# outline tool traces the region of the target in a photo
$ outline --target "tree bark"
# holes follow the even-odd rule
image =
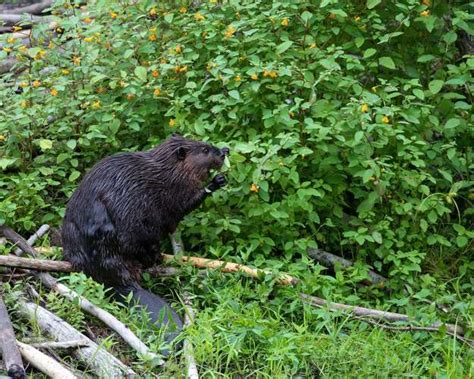
[[[9,376],[18,379],[22,379],[26,377],[20,352],[17,345],[14,332],[8,312],[1,296],[0,297],[0,345],[3,361]]]

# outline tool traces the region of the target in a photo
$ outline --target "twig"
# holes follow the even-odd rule
[[[389,330],[398,331],[418,331],[437,332],[441,331],[439,327],[426,327],[409,325],[407,326],[394,326],[385,324],[369,319],[362,317],[355,317],[353,318],[381,328]],[[463,337],[458,334],[454,333],[450,331],[446,330],[446,333],[456,338],[462,342],[468,345],[469,347],[474,348],[474,341]]]
[[[33,347],[24,343],[17,341],[18,346],[22,356],[36,368],[53,379],[77,379],[78,377],[54,359],[45,354]]]
[[[410,318],[408,315],[372,309],[363,307],[347,305],[346,304],[331,302],[321,298],[300,293],[301,298],[310,304],[319,307],[327,307],[332,310],[337,310],[346,311],[355,315],[375,319],[391,321],[398,321],[411,322]],[[463,328],[457,325],[450,324],[446,324],[439,322],[429,325],[430,328],[435,328],[439,331],[442,327],[446,327],[446,330],[457,335],[464,335],[464,331]]]
[[[120,378],[125,376],[130,377],[136,376],[136,373],[112,355],[106,351],[104,347],[98,345],[83,334],[79,332],[69,324],[52,313],[40,306],[30,302],[24,302],[18,295],[17,302],[19,305],[19,312],[31,322],[33,322],[39,327],[41,331],[50,336],[59,342],[65,342],[73,340],[82,340],[87,341],[87,346],[72,350],[70,354],[77,359],[84,363],[100,376],[110,378],[115,377]]]
[[[333,266],[338,262],[343,268],[347,268],[355,264],[351,261],[346,259],[335,255],[325,251],[318,249],[308,249],[308,255],[312,258],[324,265],[328,265]],[[382,284],[387,281],[387,279],[373,270],[369,270],[368,275],[372,284]]]
[[[24,370],[20,352],[16,343],[15,335],[7,309],[1,296],[0,297],[0,346],[2,354],[2,359],[10,377],[17,379],[21,379],[25,378],[25,370]]]
[[[49,17],[35,16],[29,14],[7,13],[9,14],[2,13],[4,14],[0,14],[0,21],[3,21],[4,25],[11,26],[15,25],[19,23],[23,24],[42,23],[49,23],[53,20]]]
[[[43,0],[41,2],[27,6],[11,9],[4,12],[0,12],[1,13],[13,13],[20,14],[27,13],[35,15],[41,14],[45,9],[49,8],[52,4],[52,0]]]
[[[44,224],[31,236],[29,237],[27,241],[26,241],[29,246],[33,246],[39,238],[43,237],[50,229],[50,227],[48,224]],[[14,252],[14,254],[18,256],[22,254],[22,250],[21,248],[17,248]]]
[[[44,260],[28,258],[23,258],[10,255],[0,255],[0,266],[4,266],[8,267],[30,269],[41,271],[68,272],[72,272],[74,271],[71,264],[66,261],[62,261]]]
[[[48,288],[58,293],[72,301],[77,301],[81,309],[98,318],[115,331],[134,349],[139,353],[151,359],[155,359],[159,362],[163,362],[158,355],[150,351],[146,345],[124,324],[108,312],[100,308],[93,304],[85,298],[79,295],[64,285],[60,283],[48,273],[35,273],[35,276]],[[9,227],[2,225],[0,229],[9,240],[17,244],[25,252],[34,257],[38,254],[34,248],[27,243],[24,239]]]
[[[71,341],[66,341],[60,342],[54,341],[50,341],[35,343],[30,343],[29,345],[36,348],[41,349],[67,349],[88,346],[88,341],[84,340],[75,340]]]

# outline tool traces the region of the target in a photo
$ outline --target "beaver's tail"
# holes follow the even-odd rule
[[[183,328],[183,322],[177,314],[164,299],[144,289],[136,283],[126,287],[113,287],[122,298],[127,297],[132,293],[132,298],[134,303],[146,309],[149,314],[152,323],[160,328],[164,328],[164,338],[167,343],[171,343],[179,334]],[[164,350],[160,352],[165,356],[169,355],[169,350]]]

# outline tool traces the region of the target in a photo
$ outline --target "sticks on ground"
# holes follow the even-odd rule
[[[76,379],[79,378],[61,364],[54,359],[43,353],[31,346],[18,341],[17,342],[18,346],[20,350],[22,356],[36,368],[53,379]]]
[[[341,265],[344,269],[345,268],[355,265],[353,262],[343,258],[322,250],[318,249],[308,249],[308,255],[320,263],[324,265],[333,266],[337,263]],[[372,270],[368,270],[368,275],[372,284],[382,284],[388,280],[379,274]]]
[[[67,272],[72,272],[74,271],[71,264],[66,261],[60,261],[44,260],[28,258],[24,258],[13,256],[3,255],[5,256],[0,256],[0,266],[3,266],[17,268],[31,269],[39,271]]]
[[[71,340],[73,341],[58,342],[54,341],[50,341],[34,343],[30,343],[29,345],[38,349],[68,349],[81,347],[88,346],[88,341],[86,340]]]
[[[26,13],[34,15],[38,15],[48,8],[52,5],[52,0],[44,0],[40,2],[35,4],[34,4],[22,7],[11,9],[9,10],[4,12],[0,12],[1,13],[10,13],[21,14]]]
[[[17,379],[21,379],[25,378],[25,372],[24,370],[20,352],[17,345],[14,332],[8,312],[2,298],[0,296],[0,347],[4,364],[10,377]]]

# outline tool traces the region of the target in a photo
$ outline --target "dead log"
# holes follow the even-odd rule
[[[39,15],[41,14],[48,8],[52,5],[52,0],[43,0],[41,2],[27,6],[10,9],[4,11],[0,11],[0,13],[11,13],[20,14],[27,13],[33,15]]]
[[[50,336],[55,340],[59,342],[67,342],[73,340],[82,340],[87,341],[87,346],[72,350],[70,354],[75,358],[82,362],[96,372],[100,377],[111,378],[136,377],[136,373],[108,352],[102,347],[98,345],[83,334],[79,332],[69,324],[55,315],[40,306],[30,302],[23,301],[19,298],[17,298],[20,314],[38,326],[42,332]]]
[[[48,23],[52,22],[51,17],[43,16],[34,16],[30,14],[8,13],[2,13],[0,16],[0,24],[2,23],[6,26],[13,26],[19,24],[23,25],[25,24],[29,25],[37,23]]]
[[[40,271],[65,272],[72,272],[74,271],[71,264],[66,261],[40,260],[41,259],[24,258],[13,256],[4,255],[0,257],[0,266],[4,266],[8,267],[17,268],[30,269]]]
[[[59,342],[55,341],[50,341],[34,343],[29,343],[29,345],[35,348],[40,349],[68,349],[81,347],[88,346],[88,341],[84,340],[74,340],[70,341]]]
[[[353,266],[354,264],[353,262],[325,251],[318,249],[308,249],[307,251],[309,256],[317,261],[322,264],[328,266],[334,266],[339,263],[343,268],[347,268]],[[370,284],[375,284],[384,285],[382,284],[388,280],[381,275],[372,270],[368,270],[368,275],[370,279]]]
[[[26,361],[30,362],[35,368],[47,375],[53,379],[78,379],[78,377],[65,367],[54,359],[45,354],[33,347],[24,343],[17,341],[18,346],[22,355]]]
[[[9,376],[15,379],[21,379],[25,378],[25,372],[20,352],[16,343],[16,339],[9,315],[3,300],[0,295],[0,346],[3,361]]]

